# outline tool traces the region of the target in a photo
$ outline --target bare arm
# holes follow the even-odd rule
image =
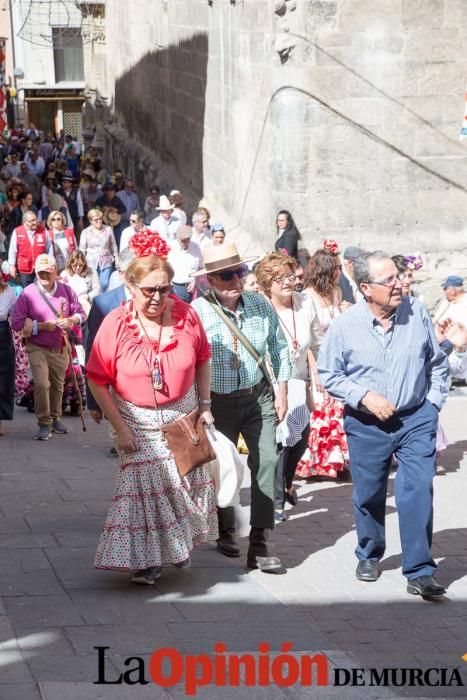
[[[200,404],[200,410],[203,421],[208,425],[212,424],[214,420],[211,411],[210,397],[211,375],[211,369],[209,359],[196,367],[195,375],[198,389]],[[209,401],[209,403],[202,403],[205,401]]]
[[[131,430],[122,417],[111,395],[107,386],[97,384],[88,377],[88,383],[94,397],[103,412],[108,419],[116,433],[118,449],[123,452],[129,453],[136,452],[138,448],[135,438]]]

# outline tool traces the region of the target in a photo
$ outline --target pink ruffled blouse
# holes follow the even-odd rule
[[[151,370],[154,366],[158,354],[157,340],[140,336],[139,329],[132,314],[132,301],[122,305],[108,314],[103,321],[94,341],[86,369],[88,378],[97,384],[111,386],[120,397],[136,405],[144,407],[154,407]],[[159,358],[163,381],[163,389],[155,390],[158,406],[172,402],[184,396],[194,383],[196,367],[210,359],[210,348],[205,331],[196,312],[186,303],[171,295],[174,302],[172,309],[172,317],[175,321],[170,339],[161,349]]]

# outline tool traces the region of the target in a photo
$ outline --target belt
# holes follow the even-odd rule
[[[5,319],[6,320],[0,320],[0,327],[8,326],[10,325],[9,321]]]
[[[251,387],[234,391],[228,393],[222,394],[215,392],[210,391],[212,395],[219,397],[225,398],[227,397],[232,398],[236,398],[249,395],[254,394],[259,392],[263,386],[263,380],[257,384]]]

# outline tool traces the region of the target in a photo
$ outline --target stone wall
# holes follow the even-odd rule
[[[431,251],[433,267],[444,258],[447,269],[460,262],[456,251],[467,250],[467,230],[464,224],[467,199],[467,141],[459,141],[467,67],[464,37],[467,33],[467,2],[463,0],[137,0],[130,8],[120,0],[107,0],[107,78],[101,88],[117,121],[109,133],[113,151],[130,165],[139,162],[140,183],[156,176],[168,187],[178,183],[188,190],[190,204],[203,195],[216,217],[225,217],[244,248],[266,250],[273,246],[275,212],[284,207],[291,210],[303,235],[303,244],[313,248],[324,235],[336,237],[343,246],[351,243],[366,247],[383,246],[394,252]]]

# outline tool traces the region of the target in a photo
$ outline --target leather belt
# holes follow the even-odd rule
[[[253,394],[259,392],[263,385],[263,380],[257,384],[251,387],[234,391],[228,393],[222,394],[215,392],[211,391],[211,394],[217,397],[227,398],[226,397],[232,398],[236,398]]]

